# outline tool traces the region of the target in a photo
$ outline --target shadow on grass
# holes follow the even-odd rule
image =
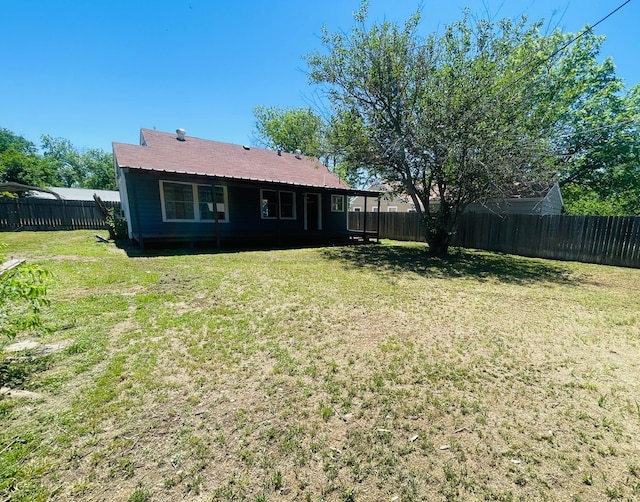
[[[0,387],[21,388],[36,374],[44,371],[50,367],[51,361],[51,357],[47,356],[33,356],[28,355],[19,357],[8,357],[0,356]]]
[[[534,259],[502,254],[451,247],[449,256],[435,257],[428,255],[426,246],[383,244],[381,245],[367,245],[325,249],[322,253],[328,258],[340,262],[347,267],[376,271],[383,274],[414,273],[427,277],[445,278],[471,277],[480,280],[495,280],[500,282],[520,284],[542,281],[567,284],[575,281],[569,269],[562,266]]]
[[[336,244],[330,241],[320,240],[292,240],[288,241],[283,239],[258,239],[251,241],[247,240],[227,241],[220,248],[214,243],[206,241],[184,242],[164,242],[148,245],[142,248],[127,240],[115,241],[115,245],[126,253],[129,258],[136,258],[166,256],[183,256],[205,254],[215,254],[238,253],[256,251],[268,251],[311,248],[323,247]]]

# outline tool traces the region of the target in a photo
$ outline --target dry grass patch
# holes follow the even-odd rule
[[[441,261],[427,258],[421,245],[388,243],[378,246],[130,258],[121,250],[94,242],[89,232],[69,232],[66,256],[83,256],[81,275],[53,248],[54,259],[47,259],[52,234],[12,234],[6,240],[14,250],[52,270],[56,279],[45,342],[72,338],[73,343],[21,380],[24,388],[43,394],[41,401],[0,400],[0,416],[4,424],[0,445],[0,493],[10,500],[628,500],[640,499],[640,312],[639,271],[463,251]]]

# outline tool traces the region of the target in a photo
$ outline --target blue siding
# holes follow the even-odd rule
[[[331,212],[331,190],[300,187],[280,186],[250,182],[245,183],[216,180],[214,184],[227,187],[228,223],[200,222],[163,222],[159,180],[211,185],[214,179],[200,177],[163,173],[160,178],[157,173],[134,170],[130,170],[125,175],[132,233],[133,238],[140,242],[146,240],[180,240],[195,241],[216,239],[216,227],[220,230],[220,240],[269,240],[274,241],[301,238],[333,238],[347,235],[347,212]],[[261,219],[260,189],[281,190],[295,193],[295,219]],[[305,193],[321,194],[321,209],[322,230],[305,231]]]

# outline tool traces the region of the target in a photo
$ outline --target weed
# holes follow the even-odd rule
[[[274,491],[276,491],[280,490],[283,486],[283,479],[282,474],[280,470],[276,470],[273,474],[271,478],[271,487],[272,485]]]
[[[356,498],[355,496],[356,492],[354,488],[343,488],[340,496],[340,500],[343,502],[355,502]]]
[[[151,500],[152,494],[150,490],[143,488],[137,488],[130,496],[127,500],[127,502],[147,502]]]
[[[326,405],[321,403],[319,406],[319,413],[322,419],[326,422],[333,416],[334,412],[332,408]]]
[[[612,487],[608,487],[605,489],[605,493],[610,500],[619,500],[623,498],[624,496],[624,490],[622,486],[621,485],[617,485]]]

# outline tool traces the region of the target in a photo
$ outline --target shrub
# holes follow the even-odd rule
[[[37,266],[23,264],[4,272],[0,276],[0,337],[8,336],[11,340],[21,331],[34,329],[42,326],[40,315],[42,307],[48,305],[49,301],[46,297],[48,283],[50,279],[49,272]],[[0,257],[0,262],[4,261],[3,257]]]
[[[128,236],[126,220],[125,220],[116,214],[116,210],[113,206],[108,209],[108,214],[105,220],[109,233],[110,239],[122,239]]]

